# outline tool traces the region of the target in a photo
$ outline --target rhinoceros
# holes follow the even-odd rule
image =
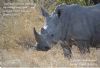
[[[68,57],[71,57],[71,49],[72,45],[76,45],[79,49],[82,55],[83,54],[91,51],[88,49],[92,46],[96,47],[97,43],[99,44],[100,42],[100,4],[99,4],[92,6],[85,6],[83,7],[79,5],[75,4],[71,5],[62,4],[60,5],[59,5],[55,8],[54,13],[53,11],[50,15],[44,8],[41,8],[42,12],[42,14],[45,18],[45,22],[43,28],[42,26],[41,31],[39,34],[35,29],[34,27],[33,31],[35,36],[35,38],[37,42],[37,50],[43,51],[47,51],[51,49],[53,45],[54,45],[58,42],[60,41],[62,47],[64,51],[64,55]]]

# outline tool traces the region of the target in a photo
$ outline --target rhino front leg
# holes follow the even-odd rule
[[[66,42],[61,42],[61,47],[63,48],[64,56],[65,57],[66,57],[70,59],[72,55],[71,49],[71,45],[67,45],[69,44]]]
[[[70,59],[72,55],[71,49],[65,48],[63,48],[64,56],[65,57],[66,57]]]
[[[90,52],[90,48],[89,50],[90,46],[89,41],[77,41],[79,50],[80,50],[81,54],[84,54],[88,52],[89,54]]]

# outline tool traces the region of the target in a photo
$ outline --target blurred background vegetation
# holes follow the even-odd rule
[[[92,5],[97,3],[100,2],[100,0],[0,0],[0,6],[3,6],[3,2],[7,2],[5,3],[9,2],[13,3],[11,2],[20,2],[25,3],[29,2],[32,3],[36,3],[37,5],[45,7],[46,9],[50,11],[54,10],[55,6],[62,3],[71,4],[79,4],[83,6],[86,5]]]
[[[44,7],[45,8],[50,12],[52,12],[56,6],[63,3],[70,4],[79,4],[83,6],[93,5],[94,4],[93,0],[33,0],[33,2],[40,6]]]

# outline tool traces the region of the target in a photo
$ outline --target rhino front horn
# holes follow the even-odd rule
[[[39,42],[42,40],[41,36],[37,33],[35,28],[33,28],[33,30],[35,38],[36,41]]]

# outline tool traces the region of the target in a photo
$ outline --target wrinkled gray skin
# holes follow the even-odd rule
[[[57,43],[59,41],[61,41],[61,45],[64,51],[64,55],[68,57],[71,57],[71,45],[77,45],[81,53],[85,53],[90,51],[89,50],[90,45],[92,45],[96,47],[95,42],[97,43],[98,42],[99,44],[100,40],[100,4],[94,5],[96,6],[82,7],[78,5],[67,5],[63,4],[58,6],[57,6],[55,10],[52,14],[49,15],[42,7],[41,11],[42,9],[42,14],[45,18],[45,24],[43,28],[41,28],[41,30],[40,34],[36,32],[35,28],[34,27],[34,32],[37,43],[37,50],[46,51],[48,51],[51,47],[52,49],[52,44]]]

